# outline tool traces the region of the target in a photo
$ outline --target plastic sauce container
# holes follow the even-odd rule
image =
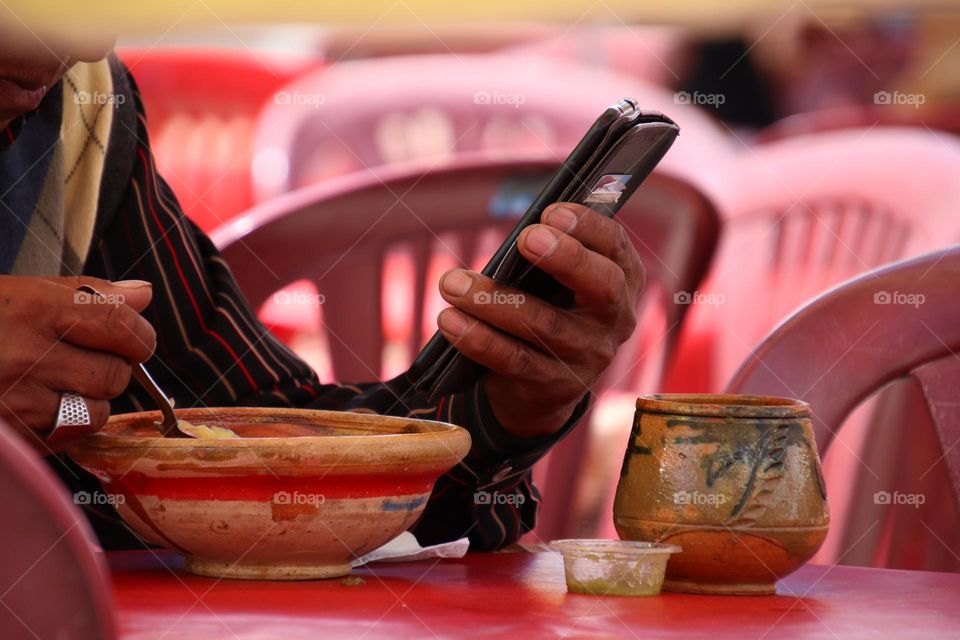
[[[571,539],[551,542],[550,548],[562,553],[568,592],[582,594],[620,596],[647,596],[658,595],[661,591],[667,562],[671,554],[683,551],[679,546],[657,543],[610,540]]]

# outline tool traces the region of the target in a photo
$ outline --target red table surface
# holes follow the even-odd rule
[[[252,582],[203,578],[184,573],[181,561],[169,553],[129,552],[109,554],[122,635],[126,639],[260,639],[418,637],[510,637],[520,640],[545,637],[678,638],[691,637],[746,638],[960,638],[960,574],[886,570],[845,567],[806,566],[780,583],[777,597],[699,596],[667,593],[649,598],[598,597],[567,594],[561,560],[557,553],[470,554],[464,559],[375,565],[354,571],[366,583],[350,587],[338,580],[303,582]]]

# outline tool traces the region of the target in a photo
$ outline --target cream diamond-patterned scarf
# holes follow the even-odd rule
[[[16,151],[17,145],[34,145],[21,156],[27,166],[18,167],[16,161],[5,167],[5,173],[21,171],[20,175],[3,175],[4,191],[11,194],[11,203],[5,202],[0,211],[8,227],[5,242],[15,242],[20,239],[19,247],[6,247],[14,260],[5,270],[12,275],[75,275],[80,273],[91,246],[108,143],[115,112],[128,98],[125,92],[115,94],[109,62],[104,60],[97,63],[77,63],[65,74],[58,92],[51,92],[44,101],[55,100],[60,93],[61,105],[42,105],[38,117],[46,118],[47,122],[29,122],[8,152]],[[48,136],[27,130],[35,123],[38,130],[48,123]],[[60,118],[59,136],[56,136],[55,122],[58,110]]]

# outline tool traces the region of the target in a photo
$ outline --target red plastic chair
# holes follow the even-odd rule
[[[840,427],[856,406],[887,385],[907,377],[917,382],[926,405],[896,424],[897,430],[876,433],[871,449],[885,448],[896,462],[894,483],[861,488],[853,505],[854,529],[847,533],[843,554],[858,544],[874,548],[874,563],[909,568],[960,570],[960,561],[955,550],[960,547],[960,405],[956,400],[960,382],[960,296],[956,295],[960,274],[960,247],[953,247],[869,272],[818,297],[787,319],[751,353],[728,385],[727,392],[798,397],[810,403],[814,413],[814,429],[821,452],[826,452]],[[926,460],[917,460],[916,451],[923,448],[923,420],[932,419],[939,446]],[[898,501],[897,495],[924,495],[925,502],[905,500]],[[911,458],[920,464],[908,466]]]
[[[275,90],[298,75],[319,65],[316,60],[227,49],[123,49],[117,53],[130,70],[140,89],[146,109],[149,132],[159,171],[171,185],[187,215],[208,231],[253,204],[250,178],[255,119],[263,104],[271,98]]]
[[[541,152],[494,163],[485,157],[460,158],[456,164],[385,169],[377,175],[356,174],[298,190],[264,204],[212,234],[251,302],[258,306],[290,281],[309,280],[324,297],[322,313],[336,379],[346,381],[375,379],[383,373],[384,346],[390,336],[390,325],[385,319],[384,297],[395,295],[410,317],[402,325],[406,332],[398,338],[404,349],[404,367],[435,328],[435,315],[444,304],[435,289],[440,273],[451,266],[481,266],[557,165],[551,154]],[[618,216],[635,239],[647,269],[648,292],[641,309],[660,308],[663,319],[659,329],[623,349],[598,389],[631,386],[643,365],[657,369],[666,358],[640,357],[654,344],[669,351],[687,307],[672,304],[674,293],[695,287],[708,267],[718,235],[718,219],[712,204],[694,188],[669,174],[655,172]],[[541,538],[560,534],[570,511],[569,504],[589,430],[579,428],[551,456],[549,477],[542,483],[549,498],[544,511]],[[384,268],[397,246],[405,247],[410,279],[389,280]]]
[[[786,140],[750,149],[703,182],[718,204],[723,220],[723,235],[714,268],[693,305],[683,336],[676,366],[668,378],[668,391],[716,392],[752,348],[778,322],[802,303],[845,279],[893,261],[942,247],[960,238],[960,141],[949,135],[909,129],[890,128],[833,132]]]
[[[0,522],[0,634],[6,640],[61,638],[76,640],[110,640],[117,637],[112,596],[104,559],[95,550],[95,538],[84,516],[68,497],[63,486],[22,439],[4,424],[0,423],[0,499],[5,513]]]
[[[601,69],[531,55],[467,55],[411,56],[344,62],[303,76],[282,89],[285,101],[266,108],[258,125],[256,164],[256,195],[261,200],[335,176],[418,160],[440,163],[453,160],[458,154],[483,152],[501,160],[519,152],[547,150],[562,161],[604,107],[626,97],[635,97],[643,108],[659,110],[671,116],[681,127],[680,137],[662,163],[664,167],[685,176],[733,149],[728,135],[707,113],[674,99],[674,93]]]

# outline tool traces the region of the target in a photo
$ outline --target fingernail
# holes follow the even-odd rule
[[[547,216],[546,223],[554,227],[562,230],[568,233],[574,229],[578,221],[576,215],[569,209],[560,207],[551,210]]]
[[[535,254],[544,257],[550,255],[554,250],[557,244],[556,236],[550,231],[543,227],[534,227],[527,235],[525,241],[526,248]]]
[[[121,281],[112,282],[111,284],[116,287],[130,289],[134,289],[143,287],[148,286],[152,286],[150,282],[141,280],[123,280]]]
[[[439,315],[438,320],[438,324],[443,331],[454,336],[461,336],[466,330],[468,326],[466,318],[459,312],[451,310],[446,310]]]
[[[452,270],[445,275],[442,279],[441,284],[442,289],[450,295],[459,297],[465,295],[470,289],[472,285],[472,278],[461,270]]]

